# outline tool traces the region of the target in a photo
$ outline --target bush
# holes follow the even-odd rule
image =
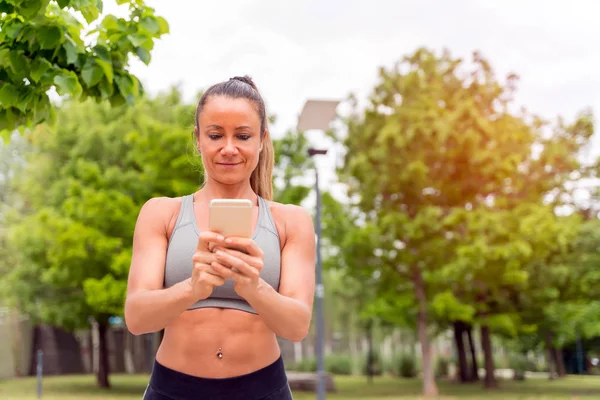
[[[532,369],[530,360],[527,359],[527,357],[521,354],[514,354],[509,357],[508,363],[510,368],[514,370],[514,380],[525,380],[525,371]]]
[[[372,372],[374,376],[380,376],[383,372],[383,364],[380,356],[377,351],[373,351],[373,360],[372,364],[373,370]],[[361,371],[364,376],[368,375],[368,355],[364,355],[362,359],[362,364]]]
[[[327,372],[338,375],[350,375],[352,372],[352,360],[350,356],[346,355],[328,355],[325,360],[325,368]]]
[[[400,355],[394,356],[390,362],[389,370],[393,375],[402,377],[407,378],[413,378],[417,376],[417,365],[415,357],[412,355],[407,353]]]
[[[290,371],[303,372],[317,372],[317,363],[316,358],[312,357],[308,357],[298,362],[289,364],[286,369]]]
[[[436,377],[440,378],[444,378],[448,377],[449,373],[449,368],[450,362],[448,358],[441,356],[437,358],[436,363],[436,368],[435,373]]]

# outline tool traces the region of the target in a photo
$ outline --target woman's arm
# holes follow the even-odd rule
[[[124,314],[127,327],[132,334],[137,335],[158,331],[162,329],[195,302],[191,286],[188,280],[179,283],[167,289],[163,289],[164,265],[166,257],[167,243],[166,225],[170,218],[170,212],[173,208],[168,206],[167,202],[171,200],[166,198],[154,198],[146,202],[140,211],[134,233],[132,259],[129,273]]]
[[[246,277],[259,273],[262,266],[262,261],[253,264],[252,258],[257,259],[255,244],[248,245],[247,241],[235,238],[233,245],[245,247],[250,254],[246,255],[226,250],[230,255],[217,255],[217,259],[224,265],[228,264],[240,270],[240,274],[234,273],[228,268],[221,266],[215,266],[222,275],[230,277],[236,281],[236,292],[245,299],[257,312],[262,318],[268,327],[279,336],[291,341],[297,342],[303,340],[307,336],[310,325],[315,286],[315,232],[311,216],[306,210],[297,206],[285,206],[287,209],[285,214],[286,238],[281,257],[281,274],[279,292],[261,279],[250,279]],[[240,259],[245,259],[245,263],[240,263]],[[231,257],[235,253],[237,260]]]

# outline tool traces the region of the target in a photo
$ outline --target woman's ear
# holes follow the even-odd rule
[[[265,129],[264,133],[261,136],[261,138],[259,152],[261,152],[263,148],[264,142],[268,134],[268,130]]]
[[[198,152],[201,153],[201,147],[199,137],[199,132],[197,127],[194,127],[193,135],[194,135],[195,140],[195,144]]]

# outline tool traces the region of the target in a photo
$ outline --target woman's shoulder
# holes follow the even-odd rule
[[[140,212],[152,212],[153,215],[161,214],[172,209],[179,209],[181,206],[183,197],[169,197],[162,196],[158,197],[153,197],[148,199],[143,205]]]
[[[285,219],[290,218],[305,218],[307,217],[312,218],[309,212],[303,207],[298,205],[281,203],[275,201],[269,200],[267,202],[272,213],[276,214],[280,217]]]
[[[293,204],[286,204],[273,201],[268,201],[269,207],[274,220],[279,230],[285,232],[285,236],[287,237],[297,231],[308,229],[314,231],[312,216],[307,209],[301,206]]]
[[[181,208],[183,197],[172,197],[161,196],[150,198],[143,204],[138,215],[140,220],[145,220],[149,223],[154,224],[164,224],[166,230],[169,231],[173,228],[173,225],[176,220]]]

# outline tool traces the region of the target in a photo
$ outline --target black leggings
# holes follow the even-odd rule
[[[215,379],[197,377],[173,370],[162,365],[155,361],[150,381],[143,396],[143,400],[267,400],[293,400],[292,394],[288,384],[287,377],[281,356],[277,361],[268,366],[254,372],[236,377]]]

